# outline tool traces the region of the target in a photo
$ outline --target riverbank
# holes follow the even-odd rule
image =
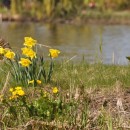
[[[129,11],[106,12],[103,12],[90,10],[88,11],[82,11],[81,14],[80,14],[76,16],[72,15],[72,16],[60,18],[61,17],[52,18],[54,17],[48,18],[49,17],[41,18],[34,17],[21,15],[15,14],[17,15],[10,15],[10,13],[0,14],[0,17],[1,21],[7,21],[24,22],[29,21],[33,22],[37,22],[52,23],[64,23],[68,24],[66,23],[73,24],[98,24],[96,23],[101,24],[125,24],[129,25],[130,23],[130,18]]]
[[[74,64],[70,62],[63,62],[61,63],[55,62],[55,65],[52,77],[52,81],[47,84],[44,83],[40,86],[34,87],[22,87],[26,95],[24,98],[20,98],[15,100],[1,99],[0,106],[1,111],[0,114],[0,124],[1,128],[11,129],[24,130],[31,130],[35,129],[39,130],[44,129],[51,130],[49,129],[59,130],[63,129],[68,130],[73,129],[92,130],[102,130],[111,129],[115,130],[128,129],[130,128],[129,124],[130,116],[130,98],[129,100],[130,92],[130,66],[109,65],[97,64],[89,64],[82,62],[79,64]],[[6,99],[9,94],[9,81],[6,87],[2,88],[1,91]],[[58,88],[58,93],[52,93],[51,90],[54,86]],[[52,115],[48,112],[51,112],[53,107],[55,108]],[[25,100],[26,98],[26,105],[23,104]],[[32,113],[29,115],[28,111]],[[43,113],[44,111],[49,114]]]

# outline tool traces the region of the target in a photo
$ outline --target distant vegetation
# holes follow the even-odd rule
[[[85,14],[90,10],[98,11],[102,12],[113,11],[122,10],[126,10],[130,9],[130,0],[0,0],[0,12],[3,14],[9,14],[9,11],[12,16],[15,15],[17,15],[22,16],[26,18],[28,17],[35,18],[39,20],[47,18],[55,18],[57,17],[62,18],[66,18],[83,14],[85,13]]]

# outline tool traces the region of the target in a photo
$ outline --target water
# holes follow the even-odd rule
[[[24,39],[22,39],[26,36],[30,36],[36,39],[37,39],[38,43],[41,44],[47,45],[60,50],[61,54],[60,58],[63,59],[71,59],[72,57],[72,61],[76,61],[79,62],[84,58],[85,61],[92,63],[97,62],[101,60],[106,64],[118,64],[122,65],[130,63],[127,61],[126,56],[130,56],[130,26],[128,25],[78,25],[60,24],[54,25],[39,23],[20,23],[2,22],[4,23],[0,23],[0,32],[1,36],[8,40],[15,51],[19,51],[22,46]],[[47,51],[48,49],[44,47],[43,49],[44,55],[47,55]],[[102,53],[99,48],[102,40]],[[41,48],[40,53],[42,50]]]

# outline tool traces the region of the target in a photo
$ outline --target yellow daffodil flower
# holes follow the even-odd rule
[[[12,51],[8,50],[4,56],[9,59],[14,59],[15,55],[16,54]]]
[[[13,88],[10,88],[9,91],[12,92],[13,92]]]
[[[18,86],[14,88],[17,90],[21,90],[23,88],[19,86]]]
[[[26,56],[30,57],[31,59],[36,58],[36,52],[34,52],[31,48],[26,54]]]
[[[30,59],[36,58],[36,52],[34,51],[30,48],[25,47],[20,50],[22,50],[22,54],[26,56],[32,58]]]
[[[23,47],[25,48],[21,48],[23,56],[24,55],[26,55],[26,53],[29,53],[27,52],[31,49],[27,47]]]
[[[17,93],[19,96],[24,96],[25,94],[25,92],[21,89],[22,90],[18,90]]]
[[[49,49],[50,54],[48,55],[52,58],[54,58],[58,57],[58,56],[60,53],[60,51],[56,49]]]
[[[18,62],[24,67],[27,67],[32,63],[29,59],[25,58],[20,58],[22,59]]]
[[[25,94],[25,92],[21,89],[23,88],[19,86],[17,87],[14,88],[16,89],[10,88],[9,92],[10,91],[12,94],[10,98],[9,97],[10,100],[18,98],[20,96],[24,96]]]
[[[41,80],[37,80],[37,84],[41,84],[42,83]]]
[[[10,100],[15,99],[19,97],[17,95],[13,95],[9,98]]]
[[[30,37],[25,37],[24,40],[25,40],[24,45],[31,48],[34,46],[36,46],[34,45],[38,42],[37,41]]]
[[[28,80],[28,84],[33,84],[34,82],[34,80],[30,80],[29,82]]]
[[[14,96],[17,95],[17,90],[16,90],[12,92],[13,97]]]
[[[1,47],[0,48],[0,54],[4,54],[5,53],[5,49]]]
[[[57,87],[53,87],[52,91],[53,91],[54,94],[58,93],[58,91],[59,91]]]

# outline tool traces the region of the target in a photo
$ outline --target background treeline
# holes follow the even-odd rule
[[[50,17],[65,17],[77,15],[84,11],[90,10],[91,9],[100,11],[105,12],[103,11],[113,10],[111,11],[118,10],[126,10],[130,9],[130,0],[0,0],[0,12],[5,13],[11,11],[9,12],[13,15],[17,14],[28,17],[35,17],[38,19],[40,19]]]

